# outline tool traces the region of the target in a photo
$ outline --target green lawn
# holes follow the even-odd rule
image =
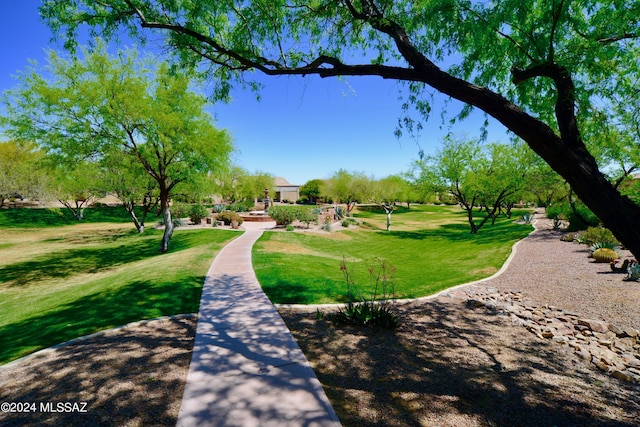
[[[0,211],[0,364],[46,347],[91,333],[147,318],[182,313],[197,312],[204,276],[218,250],[239,233],[216,229],[176,230],[167,254],[158,254],[161,231],[150,229],[138,235],[122,209],[102,208],[87,210],[85,221],[78,222],[65,211],[53,209],[43,210],[13,209]],[[509,255],[512,245],[531,231],[531,226],[515,224],[513,220],[501,219],[493,226],[487,225],[476,235],[470,235],[464,212],[456,207],[434,206],[415,206],[410,209],[402,208],[392,215],[392,232],[383,231],[385,220],[384,214],[369,211],[357,213],[357,217],[368,224],[356,229],[325,234],[278,232],[266,232],[255,246],[253,256],[256,273],[266,293],[274,303],[320,303],[345,301],[346,288],[339,264],[344,256],[353,272],[357,285],[365,289],[369,283],[367,268],[376,258],[385,259],[396,268],[395,279],[396,296],[406,298],[428,295],[451,286],[488,276],[497,271]]]
[[[3,227],[0,245],[0,363],[4,363],[32,352],[74,338],[134,321],[166,315],[197,312],[204,276],[218,250],[238,233],[232,231],[211,229],[176,230],[172,239],[169,253],[160,255],[158,251],[162,231],[149,229],[142,234],[135,233],[133,225],[115,211],[108,211],[107,215],[92,211],[88,212],[89,221],[67,223],[55,210],[32,211],[16,210],[0,211],[0,223]],[[28,215],[33,218],[38,227],[32,227]],[[46,218],[48,226],[41,225],[42,218]]]
[[[494,226],[486,225],[477,234],[471,236],[464,212],[457,207],[445,206],[414,206],[410,209],[402,208],[392,215],[391,232],[381,231],[385,223],[384,213],[360,212],[356,216],[370,226],[322,235],[309,233],[275,232],[265,233],[254,247],[253,260],[257,276],[264,290],[274,303],[325,303],[346,301],[346,287],[339,263],[344,257],[352,270],[356,284],[365,290],[369,287],[368,266],[375,262],[376,258],[385,260],[396,268],[395,279],[395,293],[397,298],[412,298],[429,295],[446,288],[486,277],[498,271],[509,255],[514,243],[532,231],[532,226],[514,223],[521,213],[514,213],[513,219],[500,218]]]

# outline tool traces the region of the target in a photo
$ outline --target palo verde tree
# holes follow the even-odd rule
[[[528,164],[524,161],[527,157],[527,148],[495,143],[484,145],[477,139],[460,138],[449,135],[442,141],[442,145],[433,156],[423,157],[414,163],[415,181],[450,193],[466,212],[471,234],[475,234],[490,220],[494,222],[501,209],[510,210],[508,204],[512,202],[514,196],[519,194],[523,191]],[[480,222],[476,222],[475,207],[485,208],[485,213]]]
[[[391,223],[391,216],[397,204],[408,200],[409,192],[409,184],[403,177],[392,175],[378,180],[372,179],[369,181],[364,193],[367,201],[375,204],[385,212],[386,216],[386,231],[390,231]]]
[[[365,198],[367,188],[369,184],[369,179],[364,173],[358,172],[349,172],[344,169],[339,169],[326,183],[326,193],[337,202],[346,204],[346,209],[347,213],[351,212],[358,202],[362,202]]]
[[[78,221],[84,220],[84,210],[96,202],[102,193],[101,183],[98,177],[99,171],[96,163],[87,160],[77,159],[72,162],[66,162],[60,159],[59,156],[49,156],[46,162],[46,169],[50,177],[50,189],[51,193],[61,204],[67,208]]]
[[[505,0],[488,2],[477,0],[296,0],[282,1],[260,0],[248,2],[140,0],[101,2],[85,0],[45,0],[40,12],[51,27],[72,44],[82,23],[107,37],[126,29],[135,37],[150,33],[163,34],[179,65],[199,70],[216,81],[216,97],[227,97],[231,86],[237,82],[255,86],[247,72],[256,70],[269,75],[376,76],[407,83],[409,103],[428,116],[430,96],[438,92],[464,103],[462,118],[473,108],[481,109],[523,140],[568,182],[577,195],[636,256],[640,256],[640,207],[622,195],[602,172],[590,148],[597,130],[584,125],[597,107],[605,125],[616,121],[615,95],[623,97],[636,93],[640,66],[640,0]]]
[[[109,189],[117,198],[130,217],[136,229],[140,233],[144,232],[146,216],[159,205],[160,197],[157,181],[147,173],[142,164],[133,156],[123,156],[119,149],[111,153],[105,153],[99,163],[99,175],[103,188]]]
[[[32,68],[21,74],[18,88],[5,93],[6,116],[3,121],[9,134],[17,138],[34,141],[51,153],[66,159],[67,165],[76,162],[92,162],[96,164],[115,153],[134,158],[157,184],[160,208],[165,226],[160,251],[166,253],[173,230],[170,205],[171,198],[177,187],[213,170],[226,166],[232,147],[228,133],[214,128],[211,117],[204,111],[206,100],[191,90],[188,75],[172,72],[167,64],[150,57],[142,61],[134,50],[120,52],[117,57],[109,57],[101,43],[91,51],[83,50],[84,59],[66,59],[53,52],[49,52],[49,65],[44,69]]]
[[[8,140],[10,141],[0,142],[0,208],[2,208],[7,200],[17,197],[35,199],[42,199],[48,196],[47,186],[49,182],[48,176],[43,168],[43,162],[44,154],[37,145],[31,142],[24,141]]]

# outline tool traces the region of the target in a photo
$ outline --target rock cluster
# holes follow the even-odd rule
[[[513,324],[525,327],[542,339],[548,339],[569,347],[580,357],[590,362],[599,369],[621,380],[631,382],[640,382],[640,331],[628,328],[623,329],[600,320],[584,318],[577,313],[567,311],[551,306],[531,306],[523,304],[521,292],[500,292],[493,288],[484,288],[472,287],[463,291],[467,306],[471,308],[483,307],[502,315],[509,316]]]

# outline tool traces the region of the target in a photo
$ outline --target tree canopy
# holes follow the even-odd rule
[[[116,35],[124,28],[136,37],[155,32],[164,36],[179,65],[194,69],[216,80],[215,97],[227,98],[232,85],[238,83],[255,87],[247,71],[257,70],[269,75],[374,76],[406,82],[407,102],[427,117],[431,109],[428,101],[433,89],[466,104],[458,116],[464,117],[475,107],[490,115],[523,140],[572,186],[576,193],[614,233],[618,239],[640,257],[640,227],[634,225],[640,215],[640,207],[619,193],[601,170],[593,153],[597,133],[604,128],[628,132],[633,118],[614,107],[620,99],[637,92],[640,51],[639,36],[640,0],[504,0],[493,2],[466,0],[297,0],[283,1],[259,0],[248,2],[141,0],[98,2],[83,0],[46,0],[40,11],[49,24],[72,44],[84,22],[104,36]],[[409,118],[401,126],[410,130],[418,124]]]
[[[142,60],[134,50],[120,52],[117,57],[110,57],[101,43],[93,51],[84,50],[83,58],[66,59],[54,52],[49,52],[49,64],[44,70],[36,66],[20,75],[20,85],[3,95],[7,113],[3,120],[9,134],[18,139],[34,141],[59,159],[60,164],[78,170],[78,165],[110,162],[107,166],[114,166],[113,156],[131,156],[157,184],[165,230],[160,249],[166,253],[173,229],[170,208],[170,200],[177,187],[227,165],[232,146],[229,134],[212,126],[213,119],[205,112],[206,99],[191,90],[189,77],[182,73],[172,72],[167,64],[150,57]]]
[[[37,145],[31,142],[11,140],[10,141],[0,142],[0,207],[3,207],[6,200],[14,198],[25,198],[40,199],[45,197],[49,182],[46,174],[43,169],[43,161],[44,154]]]

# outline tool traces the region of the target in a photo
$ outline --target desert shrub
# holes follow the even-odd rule
[[[591,246],[596,243],[599,243],[606,246],[613,245],[611,248],[619,244],[618,240],[614,237],[612,232],[608,229],[603,227],[590,227],[580,235],[580,242]]]
[[[310,224],[311,223],[317,223],[318,217],[313,211],[312,209],[301,207],[296,210],[296,218],[301,222],[305,224],[308,229]]]
[[[236,220],[235,221],[239,224],[243,224],[243,219],[237,212],[233,211],[225,211],[220,213],[219,212],[216,216],[216,221],[222,221],[226,225],[231,225],[232,221]]]
[[[216,213],[220,213],[226,210],[226,206],[223,204],[215,204],[214,206],[213,204],[212,212],[218,214]]]
[[[183,203],[174,203],[171,207],[170,209],[173,217],[176,218],[184,218],[189,216],[190,205]]]
[[[253,201],[251,200],[244,200],[246,201],[236,202],[231,204],[227,207],[227,211],[228,210],[236,212],[245,212],[249,211],[253,209]]]
[[[191,222],[195,224],[199,224],[205,218],[209,216],[209,210],[204,206],[200,204],[192,205],[189,211],[189,217]]]
[[[548,218],[553,219],[567,220],[569,224],[567,228],[568,231],[584,230],[591,226],[597,226],[599,223],[599,219],[582,203],[575,203],[575,213],[569,203],[559,203],[548,207],[546,214]]]
[[[357,224],[357,221],[353,218],[345,218],[341,223],[342,226],[346,228],[350,226],[349,225],[353,224]]]
[[[441,194],[440,196],[440,200],[443,204],[451,206],[454,205],[458,204],[458,200],[453,196],[449,194]]]
[[[277,225],[281,225],[285,226],[290,224],[297,219],[297,210],[295,207],[281,206],[271,206],[268,211],[269,216],[275,221]]]
[[[311,203],[310,202],[309,199],[307,196],[302,196],[295,202],[298,204],[302,204],[302,205]]]

